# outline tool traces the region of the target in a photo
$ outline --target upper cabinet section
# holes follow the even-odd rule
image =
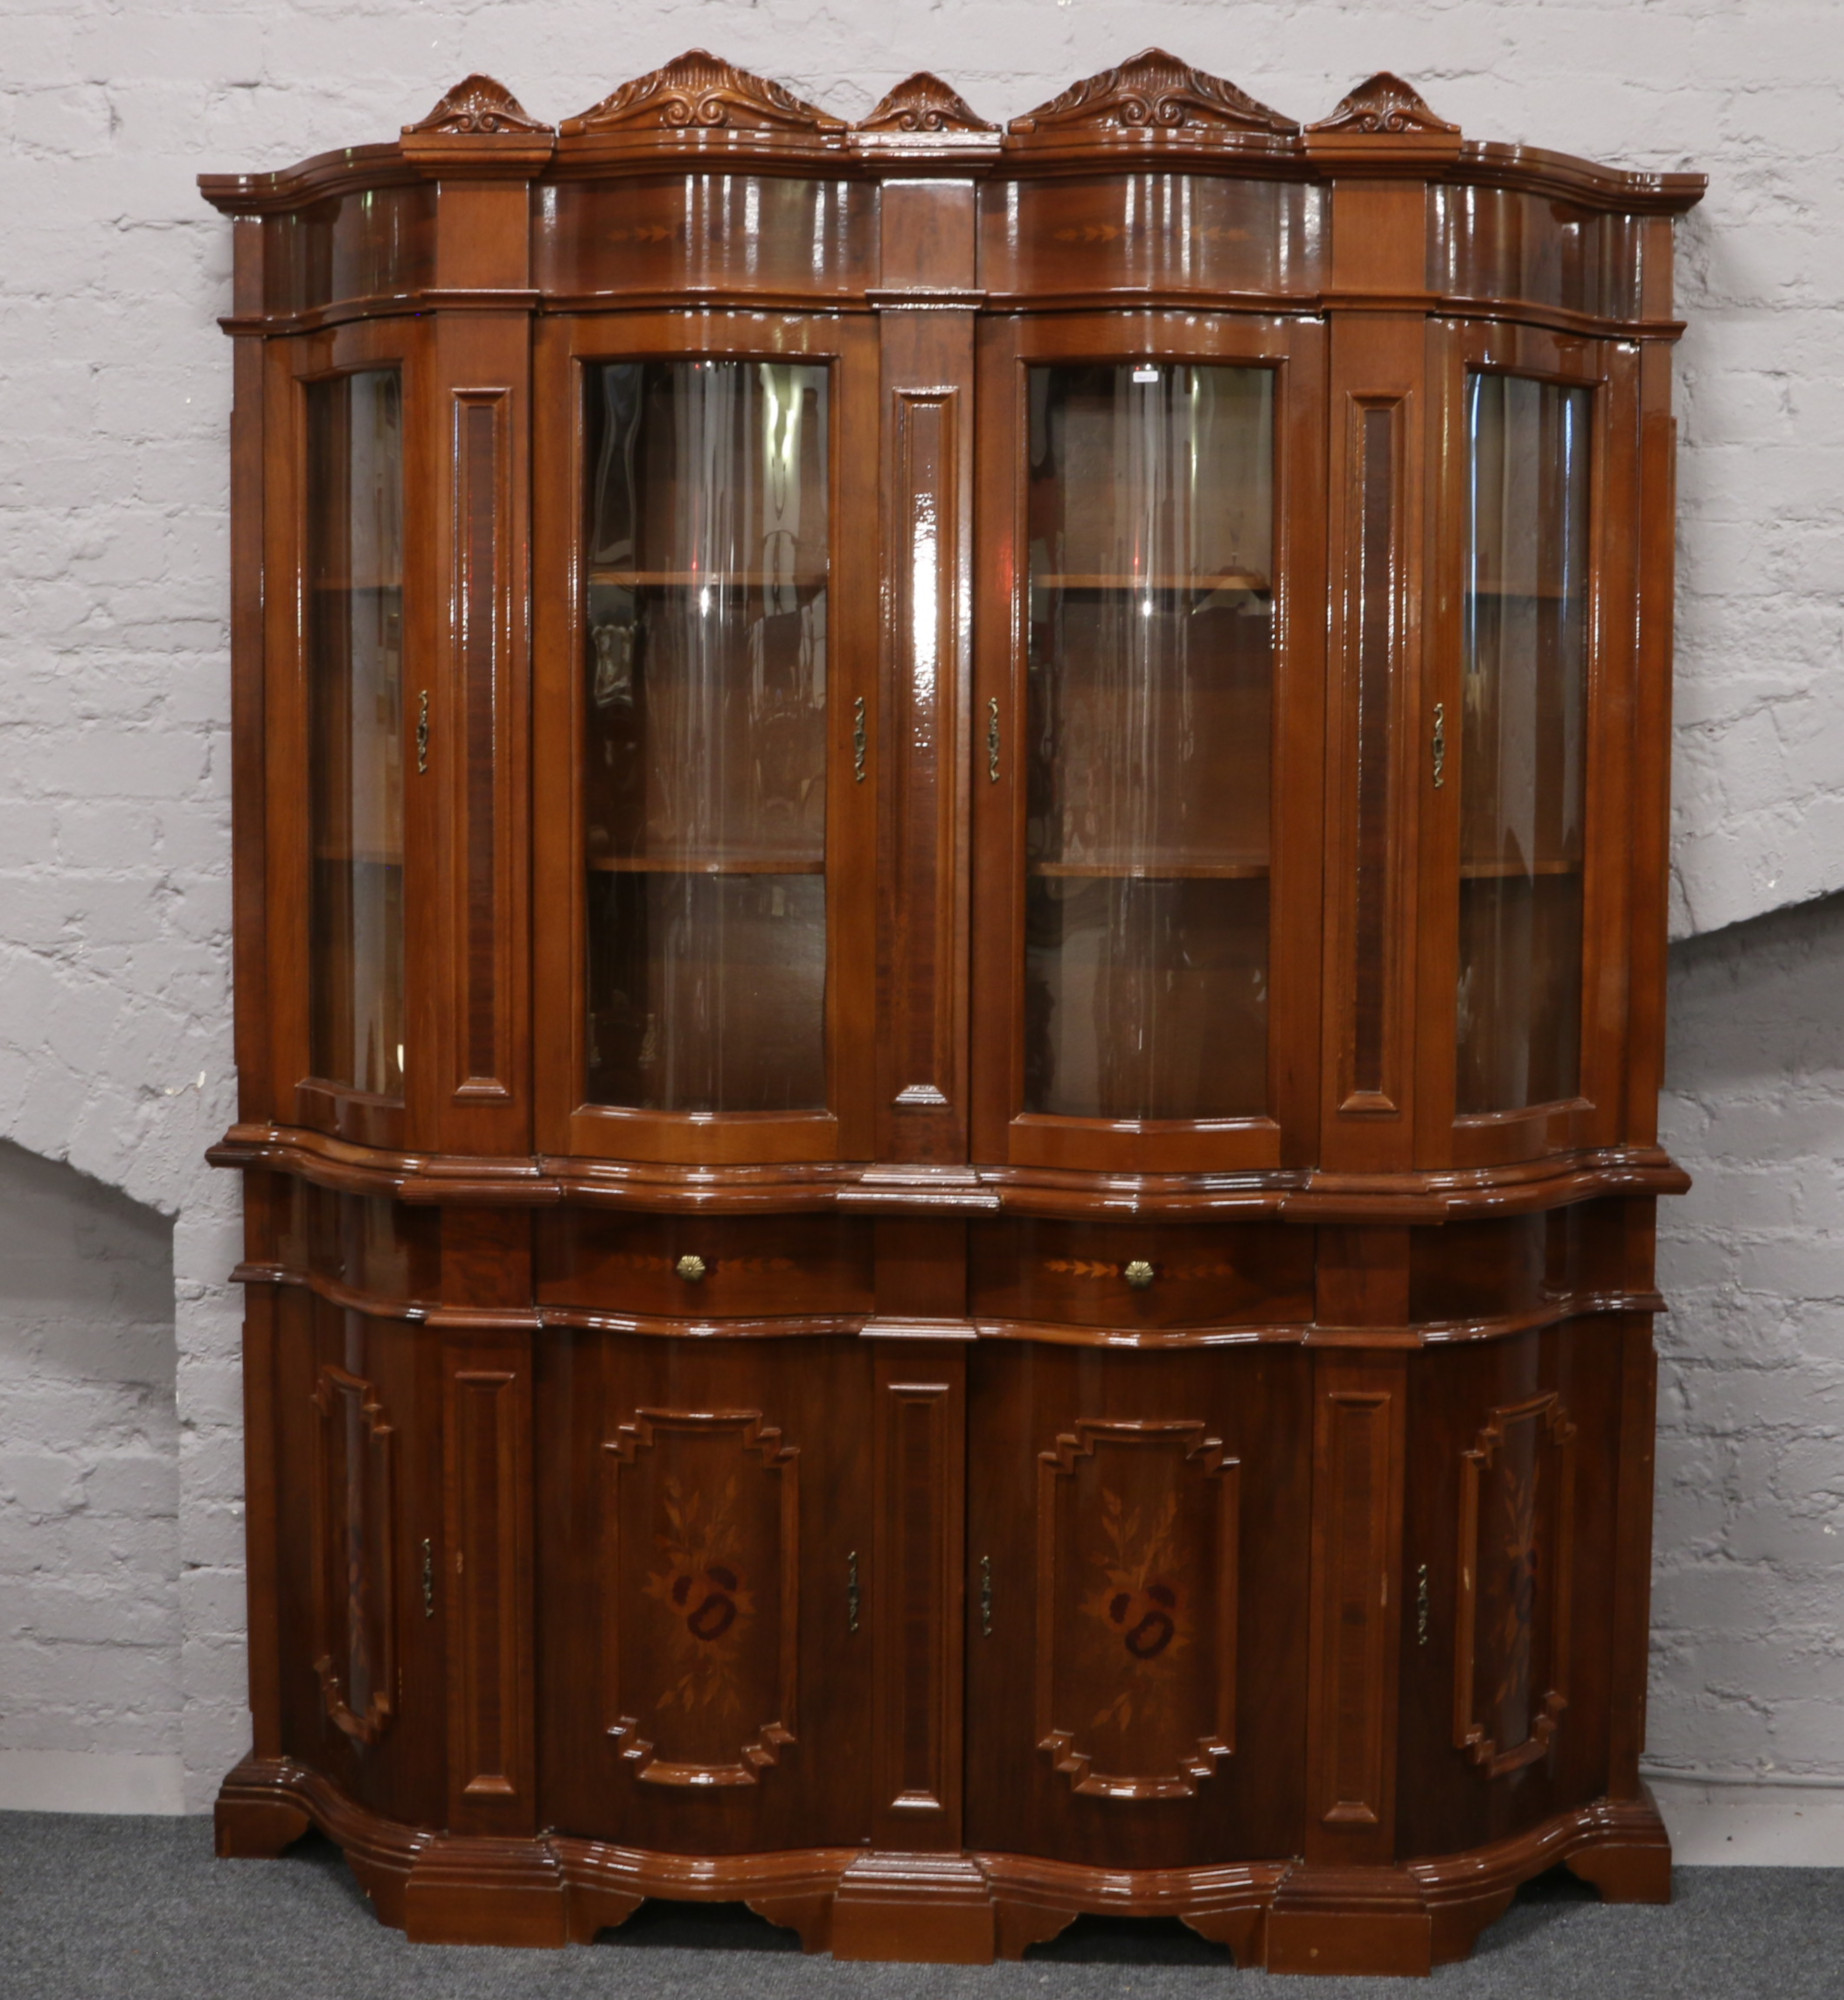
[[[397,139],[203,187],[235,221],[239,1058],[245,1157],[489,1198],[908,1208],[1224,1202],[1359,1219],[1378,1190],[1487,1202],[1506,1187],[1651,1171],[1662,960],[1671,540],[1671,227],[1703,183],[1469,140],[1397,76],[1374,75],[1312,124],[1153,48],[998,126],[932,74],[910,76],[857,122],[695,50],[550,125],[489,77],[469,76]]]
[[[1318,309],[1334,294],[1332,187],[1344,181],[1415,178],[1428,188],[1415,269],[1401,287],[1461,302],[1508,302],[1607,326],[1665,321],[1670,315],[1669,218],[1700,198],[1701,175],[1626,173],[1536,149],[1467,141],[1396,77],[1374,77],[1309,127],[1156,48],[1081,82],[1000,130],[933,75],[912,76],[855,125],[697,49],[620,88],[556,128],[540,123],[491,78],[470,77],[394,144],[344,149],[274,174],[203,177],[205,196],[230,213],[263,219],[260,285],[239,303],[237,321],[301,327],[356,313],[408,310],[481,287],[442,212],[463,181],[487,178],[528,190],[528,286],[551,307],[710,301],[862,307],[890,289],[915,289],[916,271],[892,265],[880,218],[893,181],[952,178],[977,186],[977,265],[950,285],[993,304],[1105,303],[1115,295]]]

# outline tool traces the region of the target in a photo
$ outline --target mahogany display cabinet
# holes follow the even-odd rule
[[[1659,1148],[1673,541],[1671,229],[1704,183],[1467,139],[1386,74],[1307,127],[1154,50],[997,129],[924,74],[853,125],[696,51],[551,129],[474,76],[398,139],[203,187],[234,222],[233,614],[238,1121],[211,1157],[244,1173],[252,1751],[219,1796],[220,1852],[275,1854],[312,1824],[339,1843],[383,1918],[419,1939],[563,1945],[662,1897],[740,1900],[839,1956],[981,1961],[1050,1937],[1082,1911],[1174,1916],[1270,1970],[1409,1973],[1464,1954],[1525,1878],[1564,1862],[1613,1898],[1664,1899],[1670,1848],[1640,1779],[1647,1653],[1656,1198],[1687,1185]]]

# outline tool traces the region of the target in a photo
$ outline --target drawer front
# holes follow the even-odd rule
[[[814,1215],[764,1217],[644,1216],[576,1209],[545,1215],[539,1224],[539,1304],[622,1317],[675,1319],[842,1316],[870,1313],[873,1302],[872,1224],[863,1218]]]
[[[970,1296],[975,1320],[1007,1320],[1132,1329],[1303,1324],[1313,1319],[1314,1232],[1278,1224],[1187,1225],[1126,1223],[1093,1224],[1020,1219],[977,1224],[971,1232]]]

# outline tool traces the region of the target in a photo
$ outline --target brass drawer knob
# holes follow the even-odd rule
[[[707,1266],[704,1259],[697,1255],[688,1253],[679,1258],[675,1267],[678,1277],[688,1282],[696,1282],[702,1280],[706,1274]]]
[[[1136,1289],[1145,1289],[1151,1286],[1156,1276],[1154,1266],[1144,1259],[1135,1259],[1127,1264],[1123,1274],[1128,1285]]]

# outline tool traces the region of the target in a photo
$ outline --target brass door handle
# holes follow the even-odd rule
[[[1152,1285],[1156,1276],[1156,1270],[1152,1263],[1143,1259],[1135,1259],[1126,1264],[1123,1273],[1126,1283],[1134,1289],[1146,1289]]]
[[[698,1282],[704,1278],[708,1268],[704,1259],[696,1254],[688,1253],[679,1257],[675,1266],[676,1274],[685,1282]]]
[[[989,698],[989,708],[987,734],[988,768],[989,781],[997,783],[1000,776],[1000,707],[998,697]]]
[[[1433,713],[1432,758],[1433,788],[1443,788],[1446,747],[1444,702],[1436,702]]]
[[[425,688],[419,693],[418,716],[415,732],[416,766],[418,774],[426,774],[428,770],[428,756],[430,743],[429,693]]]
[[[854,782],[865,783],[868,741],[866,719],[866,699],[861,695],[854,700],[853,748],[854,760]]]

